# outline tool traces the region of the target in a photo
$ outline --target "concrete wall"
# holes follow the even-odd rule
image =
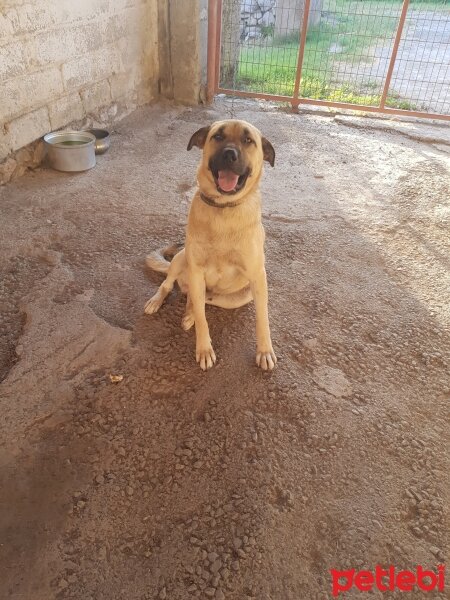
[[[158,4],[159,28],[160,93],[164,97],[185,104],[196,104],[200,102],[204,102],[206,97],[207,33],[208,0],[160,0]]]
[[[201,9],[207,0],[0,0],[0,182],[21,175],[27,166],[35,166],[42,159],[42,144],[28,145],[48,132],[69,125],[110,125],[139,106],[149,102],[160,95],[190,104],[198,102],[201,95],[201,67],[200,63]]]

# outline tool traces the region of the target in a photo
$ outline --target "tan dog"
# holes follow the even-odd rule
[[[194,133],[189,142],[188,151],[194,146],[204,150],[197,172],[198,187],[191,204],[188,220],[185,248],[178,252],[170,263],[159,253],[154,253],[147,258],[147,264],[153,269],[168,274],[156,293],[145,305],[145,313],[151,314],[157,311],[177,281],[182,292],[187,294],[186,313],[181,323],[186,331],[195,323],[196,337],[196,360],[204,371],[216,362],[205,314],[205,303],[225,308],[238,308],[254,299],[256,311],[256,364],[265,370],[273,369],[277,360],[272,347],[268,315],[268,297],[264,251],[264,231],[261,220],[261,199],[259,185],[265,160],[274,166],[275,154],[272,146],[255,127],[245,121],[230,120],[217,122]]]

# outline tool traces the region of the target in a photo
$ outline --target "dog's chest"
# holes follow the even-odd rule
[[[211,291],[224,291],[230,288],[234,288],[238,282],[240,283],[243,278],[245,269],[244,262],[239,252],[232,250],[222,254],[215,252],[206,257],[204,269],[205,274],[206,288]]]

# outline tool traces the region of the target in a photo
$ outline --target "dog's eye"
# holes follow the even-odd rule
[[[249,144],[253,143],[253,139],[249,137],[247,137],[244,139],[244,143]]]
[[[220,134],[215,134],[213,137],[214,140],[219,142],[224,140],[224,137]]]

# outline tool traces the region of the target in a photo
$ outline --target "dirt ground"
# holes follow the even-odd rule
[[[315,114],[296,114],[240,103],[236,116],[254,122],[272,142],[277,152],[275,168],[266,167],[263,185],[272,335],[279,362],[274,373],[261,373],[254,365],[254,306],[231,311],[208,307],[207,312],[219,364],[204,374],[194,361],[194,333],[180,329],[185,300],[175,291],[156,316],[145,316],[142,308],[162,278],[145,270],[144,259],[148,251],[182,239],[199,153],[185,149],[194,130],[227,114],[229,103],[210,109],[155,107],[140,110],[118,126],[109,151],[92,171],[77,175],[38,170],[0,190],[1,229],[0,542],[0,597],[15,600],[144,600],[157,599],[310,600],[332,598],[330,570],[394,565],[397,569],[434,568],[448,556],[448,432],[450,313],[449,301],[450,133],[445,126]],[[396,592],[390,598],[444,598],[444,593]],[[111,383],[109,374],[124,375],[121,383]],[[361,598],[354,588],[341,598]],[[387,595],[375,590],[369,597],[382,598]]]

